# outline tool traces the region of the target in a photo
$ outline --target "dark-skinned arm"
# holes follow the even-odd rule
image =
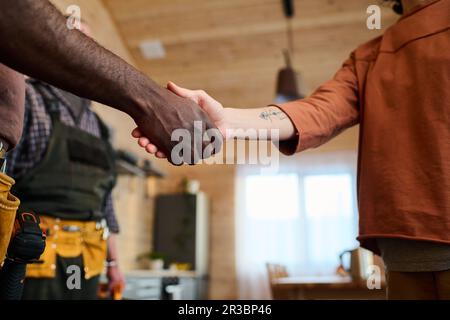
[[[69,30],[66,25],[66,20],[56,8],[46,0],[1,0],[0,5],[0,38],[2,42],[0,49],[0,61],[17,71],[42,80],[75,94],[113,107],[130,115],[143,133],[152,138],[156,145],[169,154],[175,143],[170,138],[173,130],[180,128],[187,129],[194,134],[194,120],[203,121],[204,130],[214,127],[204,112],[192,102],[178,97],[160,86],[117,56],[105,49],[77,30]]]

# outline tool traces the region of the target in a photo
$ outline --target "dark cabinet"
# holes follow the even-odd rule
[[[165,264],[165,268],[169,267],[173,263],[189,263],[197,278],[202,282],[198,284],[199,290],[199,298],[205,298],[206,290],[205,284],[208,275],[209,253],[209,219],[208,200],[204,193],[195,194],[179,194],[161,195],[156,198],[154,230],[153,245],[154,251],[160,253],[164,256]]]

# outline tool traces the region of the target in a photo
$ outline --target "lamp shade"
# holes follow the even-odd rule
[[[285,59],[286,67],[283,68],[278,72],[276,90],[276,94],[275,103],[283,103],[304,98],[303,91],[299,87],[298,75],[292,67],[291,60],[291,55],[294,51],[292,26],[291,21],[294,15],[294,4],[293,0],[283,0],[283,7],[287,22],[287,28],[288,48],[282,52]]]
[[[295,71],[290,65],[278,71],[277,84],[275,103],[282,103],[300,99],[304,97],[299,89],[298,82],[298,75]]]

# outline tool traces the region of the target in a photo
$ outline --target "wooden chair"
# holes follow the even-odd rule
[[[286,292],[284,291],[280,291],[278,287],[274,285],[273,280],[281,278],[288,277],[289,275],[285,266],[279,264],[267,263],[266,262],[266,266],[268,274],[269,283],[271,290],[272,298],[275,300],[283,300],[287,298],[286,296]]]

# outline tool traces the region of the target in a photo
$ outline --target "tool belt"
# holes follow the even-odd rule
[[[40,216],[42,229],[46,234],[46,248],[40,259],[43,262],[39,264],[28,265],[26,275],[26,277],[33,278],[54,278],[56,270],[56,260],[57,256],[64,258],[73,258],[81,255],[83,260],[85,279],[89,279],[102,273],[107,252],[107,242],[106,244],[107,233],[106,224],[102,222],[88,221],[77,221],[63,220],[46,216]]]
[[[10,241],[17,209],[20,203],[19,200],[10,193],[10,189],[14,183],[13,179],[2,173],[0,173],[0,267],[4,259]]]

